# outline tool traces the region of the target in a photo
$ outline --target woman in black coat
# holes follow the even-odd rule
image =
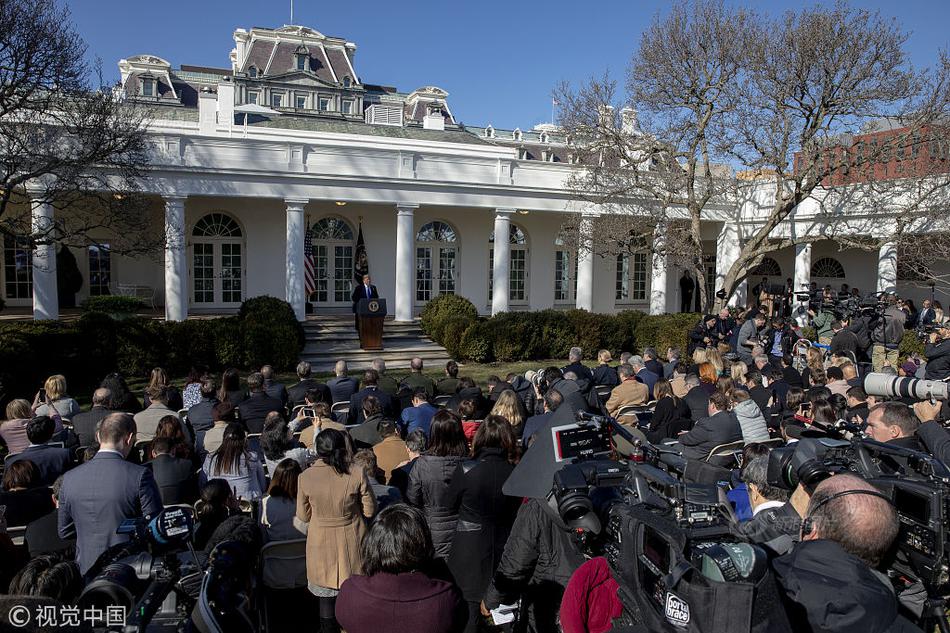
[[[675,438],[682,431],[688,431],[693,427],[688,405],[673,394],[669,381],[661,378],[654,386],[654,392],[657,403],[646,436],[650,442],[656,443],[668,438]]]
[[[479,427],[473,442],[473,459],[462,463],[456,468],[446,497],[449,504],[458,509],[458,520],[447,563],[468,605],[469,615],[465,632],[477,631],[480,618],[480,602],[499,562],[520,504],[520,498],[506,496],[502,492],[502,486],[512,472],[517,454],[517,440],[509,423],[500,416],[490,415]]]

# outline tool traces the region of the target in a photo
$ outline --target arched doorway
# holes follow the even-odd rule
[[[416,290],[415,301],[419,304],[424,304],[434,297],[443,294],[456,294],[458,279],[458,234],[447,222],[433,221],[422,226],[416,236]]]
[[[321,306],[332,307],[350,305],[353,285],[354,265],[354,232],[351,226],[342,218],[332,216],[319,219],[310,229],[314,268],[314,292],[311,296],[311,300]]]
[[[191,235],[191,266],[192,304],[197,307],[218,308],[237,307],[244,299],[244,238],[242,229],[234,218],[224,212],[213,212],[202,217],[195,223]]]
[[[509,259],[509,302],[514,305],[523,305],[528,303],[528,259],[529,245],[527,235],[521,227],[512,222],[509,231],[510,254]],[[493,270],[494,232],[489,235],[489,251],[488,300],[491,304],[493,292]]]

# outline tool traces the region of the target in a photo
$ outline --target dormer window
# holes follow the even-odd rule
[[[252,65],[248,69],[248,76],[251,78],[257,78],[258,76],[258,71],[257,67]]]
[[[521,141],[522,139],[522,132],[520,129],[516,128],[513,133],[513,139],[517,141]]]
[[[494,138],[495,134],[494,132],[494,128],[490,125],[489,126],[485,128],[484,133],[485,137],[490,138]]]
[[[295,63],[296,69],[301,71],[305,70],[309,70],[309,50],[302,44],[295,49]]]
[[[545,132],[541,132],[540,137],[539,139],[541,143],[547,143],[548,141],[548,134]]]
[[[343,79],[342,83],[344,88],[350,88],[352,84],[351,78],[349,76],[345,76]]]
[[[298,55],[297,58],[297,69],[300,70],[306,70],[306,62],[307,58],[306,57],[302,55]]]
[[[155,80],[151,78],[142,78],[141,84],[142,96],[149,97],[155,97]]]

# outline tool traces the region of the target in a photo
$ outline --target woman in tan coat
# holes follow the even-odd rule
[[[298,482],[297,507],[296,514],[298,519],[308,524],[306,556],[309,589],[319,600],[321,631],[339,631],[334,614],[336,597],[343,582],[352,575],[361,573],[360,545],[367,531],[366,522],[375,512],[376,501],[362,469],[352,468],[343,433],[334,429],[325,429],[319,433],[314,443],[318,459],[313,465],[300,475]]]

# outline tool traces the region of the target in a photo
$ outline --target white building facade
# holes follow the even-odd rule
[[[679,271],[644,252],[614,259],[568,251],[562,244],[561,227],[574,213],[591,222],[598,211],[575,203],[564,185],[575,160],[553,125],[523,131],[461,126],[453,117],[444,90],[430,86],[408,93],[364,82],[356,71],[354,43],[293,25],[279,29],[236,30],[230,68],[172,67],[167,61],[147,54],[119,61],[125,98],[146,103],[153,109],[149,132],[156,148],[145,185],[157,222],[165,226],[166,246],[160,257],[132,258],[109,252],[109,235],[96,236],[99,243],[76,256],[85,282],[77,300],[96,294],[134,292],[164,306],[166,318],[180,320],[191,314],[235,311],[244,299],[264,294],[288,299],[298,315],[349,312],[357,237],[362,228],[371,275],[397,320],[410,320],[432,297],[449,292],[469,298],[482,313],[574,307],[602,313],[631,308],[658,313],[680,310]],[[829,241],[778,252],[760,267],[777,284],[792,276],[797,283],[848,283],[865,291],[897,287],[895,252],[841,251]],[[54,253],[49,247],[30,252],[9,236],[4,239],[0,284],[7,306],[32,306],[35,319],[58,318]],[[703,228],[710,291],[734,259],[745,222],[755,214],[754,202],[750,208],[712,208]],[[31,210],[34,224],[57,220],[50,206],[35,204]],[[309,248],[313,265],[313,293],[306,292],[304,257]],[[922,296],[925,290],[901,286],[902,294]]]

